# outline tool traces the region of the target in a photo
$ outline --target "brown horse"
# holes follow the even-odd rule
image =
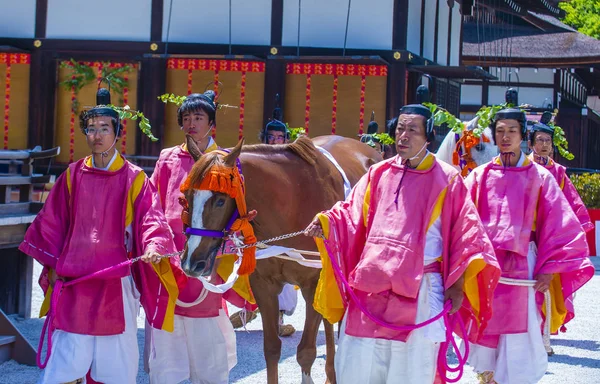
[[[314,145],[322,147],[332,154],[345,172],[352,186],[363,176],[371,165],[382,160],[381,155],[368,146],[356,140],[335,136],[324,136],[311,140],[303,136],[291,144],[242,146],[242,140],[227,154],[212,152],[201,156],[194,142],[188,138],[188,147],[196,162],[191,172],[191,185],[199,185],[209,169],[216,164],[235,168],[236,158],[240,160],[246,185],[246,200],[248,211],[255,210],[259,213],[252,223],[257,239],[262,240],[302,230],[307,226],[318,212],[328,209],[344,197],[343,179],[339,171]],[[257,260],[256,270],[250,276],[251,287],[261,312],[264,335],[264,351],[267,368],[268,384],[278,383],[278,364],[281,352],[281,341],[278,335],[278,295],[286,283],[299,286],[306,303],[306,317],[302,337],[297,349],[297,360],[301,368],[304,382],[313,382],[310,378],[311,368],[316,357],[316,338],[322,318],[313,308],[312,304],[321,269],[306,267],[294,261],[275,258]],[[235,200],[224,194],[192,189],[186,192],[192,226],[220,231],[225,228],[236,208]],[[222,237],[190,236],[182,259],[182,267],[189,276],[210,275],[214,269],[216,254],[222,243]],[[332,324],[325,321],[326,345],[326,372],[329,383],[336,383],[333,363],[335,344]],[[299,236],[275,244],[301,250],[316,251],[316,246],[313,240],[305,236]]]

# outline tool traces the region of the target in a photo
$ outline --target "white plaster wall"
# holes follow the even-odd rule
[[[481,105],[482,95],[482,86],[478,85],[467,85],[463,84],[461,87],[461,105]]]
[[[519,87],[519,104],[529,104],[537,108],[545,108],[553,104],[553,88],[539,88]],[[505,95],[506,87],[502,86],[489,86],[489,96],[488,100],[490,105],[503,103],[505,99]]]
[[[536,68],[526,68],[522,67],[518,68],[509,68],[505,67],[501,68],[494,67],[490,67],[490,73],[502,81],[506,81],[508,72],[513,72],[510,76],[510,81],[515,84],[519,82],[527,83],[550,84],[554,84],[554,74],[552,70],[553,69],[543,68],[538,69],[536,74]]]
[[[460,65],[460,53],[462,49],[460,38],[462,27],[462,17],[460,8],[459,4],[455,2],[454,6],[452,10],[452,32],[450,37],[451,39],[451,50],[450,61],[449,65],[454,66]]]
[[[35,26],[36,0],[0,0],[0,37],[23,38],[33,38],[35,33]]]
[[[439,15],[438,19],[439,23],[438,30],[437,59],[437,63],[441,65],[448,65],[448,40],[450,37],[448,34],[448,29],[450,10],[446,0],[439,0]]]
[[[420,53],[421,43],[420,37],[421,25],[421,17],[422,1],[426,0],[409,0],[408,7],[408,17],[407,40],[407,50],[413,53],[418,55]]]
[[[48,0],[47,27],[46,38],[72,39],[143,41],[149,41],[150,37],[151,15],[151,0],[102,0],[101,2],[89,0]]]
[[[435,47],[435,26],[436,4],[436,0],[426,0],[425,11],[425,22],[423,48],[423,57],[431,61],[433,60],[434,53]]]
[[[229,44],[229,1],[223,0],[164,0],[163,23],[163,41],[167,41],[167,29],[169,29],[168,37],[169,42],[220,44]],[[271,21],[271,0],[231,0],[231,44],[248,45],[270,45]],[[173,2],[171,10],[171,22],[169,27],[169,10],[171,1]]]
[[[301,0],[300,32],[300,46],[336,48],[343,48],[348,5],[348,0]],[[348,27],[347,48],[370,49],[392,49],[393,0],[352,0]],[[296,46],[298,42],[298,14],[299,0],[284,0],[282,44],[286,46]]]

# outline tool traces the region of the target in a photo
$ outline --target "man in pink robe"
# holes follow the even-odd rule
[[[514,383],[527,384],[537,383],[544,375],[547,368],[547,356],[540,331],[543,320],[546,316],[543,292],[550,290],[552,303],[551,328],[554,333],[568,316],[572,316],[564,302],[594,275],[594,268],[589,260],[585,233],[554,177],[544,168],[529,160],[521,150],[520,145],[526,134],[525,113],[518,109],[505,109],[498,112],[491,126],[494,138],[502,154],[491,162],[478,167],[468,176],[465,182],[492,243],[502,270],[502,277],[494,295],[493,306],[493,315],[478,345],[472,346],[469,362],[479,374],[480,382],[504,384]],[[535,281],[533,286],[510,285],[504,278]]]
[[[554,128],[541,123],[537,123],[533,126],[530,137],[532,152],[530,155],[530,159],[547,169],[553,176],[559,185],[571,207],[579,220],[585,232],[589,232],[595,228],[592,223],[588,212],[576,189],[570,180],[566,173],[566,168],[551,158],[550,155],[553,149]]]
[[[146,340],[147,365],[151,384],[171,384],[190,379],[192,383],[224,384],[228,383],[230,370],[237,364],[235,332],[222,307],[223,297],[241,307],[245,305],[245,301],[232,290],[227,291],[224,295],[206,290],[199,280],[190,278],[186,287],[181,291],[175,311],[175,332],[169,333],[147,327]],[[174,234],[177,250],[183,251],[187,240],[184,231],[181,217],[182,207],[179,201],[181,186],[195,162],[186,145],[184,144],[162,150],[151,179],[158,190],[163,209],[169,225]],[[216,107],[214,101],[215,95],[213,91],[208,91],[203,94],[193,94],[188,96],[177,112],[178,124],[183,132],[194,140],[200,150],[204,153],[219,149],[210,135],[216,124]]]
[[[57,279],[69,281],[121,263],[133,257],[143,255],[143,260],[154,264],[139,262],[83,282],[63,287],[57,302],[54,320],[50,327],[57,330],[53,332],[51,355],[39,383],[60,383],[81,382],[89,370],[92,380],[108,384],[135,383],[139,364],[136,319],[140,302],[144,308],[149,323],[154,327],[168,331],[173,331],[173,309],[179,289],[185,284],[186,278],[179,266],[179,258],[165,258],[158,261],[159,256],[175,252],[172,235],[168,229],[153,187],[142,170],[125,160],[114,148],[122,132],[118,113],[106,106],[98,106],[82,114],[81,127],[93,155],[71,164],[55,183],[43,208],[29,228],[19,249],[34,258],[45,267],[39,281],[47,296],[40,315],[48,311],[50,297]]]
[[[344,317],[335,365],[337,381],[343,383],[433,383],[436,375],[436,359],[440,343],[446,341],[445,323],[441,320],[411,332],[395,331],[371,321],[360,308],[359,304],[379,320],[393,325],[408,326],[423,322],[440,313],[446,301],[451,300],[453,316],[460,316],[466,325],[469,340],[477,341],[491,315],[491,298],[500,273],[492,248],[458,171],[442,162],[425,149],[434,137],[432,116],[428,108],[418,105],[409,105],[401,109],[396,130],[397,156],[373,166],[354,188],[346,201],[337,203],[332,209],[319,215],[306,230],[307,235],[319,237],[323,234],[339,248],[339,255],[328,254],[321,241],[317,239],[323,262],[323,269],[315,298],[315,308],[333,324]],[[337,258],[344,275],[360,303],[354,302],[337,285],[331,273],[331,258]],[[348,306],[344,307],[340,292],[347,298]]]

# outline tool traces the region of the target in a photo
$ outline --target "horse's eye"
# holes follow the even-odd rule
[[[482,151],[484,148],[483,144],[480,143],[476,145],[475,148],[478,151]]]
[[[225,201],[224,199],[219,199],[218,201],[217,199],[216,206],[218,207],[222,207],[224,205]]]

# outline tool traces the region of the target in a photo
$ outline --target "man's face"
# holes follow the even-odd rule
[[[109,150],[115,141],[115,131],[113,127],[111,117],[107,116],[97,116],[89,119],[86,130],[86,141],[88,146],[92,151],[94,153],[101,153]]]
[[[514,119],[508,119],[504,120],[501,120],[497,122],[495,133],[495,141],[501,153],[508,152],[512,152],[516,154],[520,153],[520,146],[522,139],[520,122]]]
[[[182,114],[183,131],[186,135],[190,135],[194,141],[199,142],[203,139],[207,137],[208,133],[213,127],[212,121],[210,121],[207,113],[202,110],[198,110]]]
[[[551,155],[553,149],[552,142],[552,138],[550,134],[543,132],[534,132],[533,148],[538,155],[542,156],[547,157]]]
[[[286,136],[284,132],[274,130],[270,130],[268,131],[267,132],[267,143],[270,144],[284,144],[286,141]]]
[[[404,159],[412,158],[419,153],[427,141],[426,138],[425,125],[426,121],[424,116],[412,114],[404,114],[399,117],[396,129],[396,147],[398,155]]]

